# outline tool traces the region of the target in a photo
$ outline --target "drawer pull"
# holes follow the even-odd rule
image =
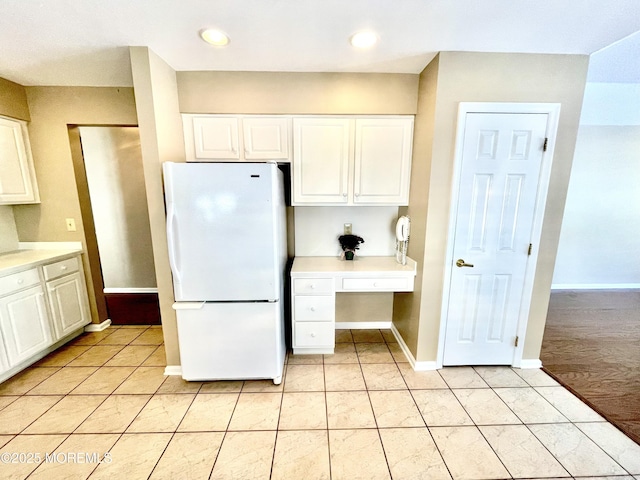
[[[22,279],[18,279],[17,282],[19,285],[23,284],[24,283],[24,279],[20,278]]]
[[[311,306],[313,307],[310,307],[310,311],[315,312],[315,307]]]
[[[315,338],[316,337],[316,333],[315,332],[311,332],[310,335],[310,336]]]
[[[64,264],[61,268],[61,270],[65,271],[65,269],[66,271],[68,267],[65,265]]]
[[[314,289],[315,288],[315,284],[310,284],[309,287],[310,289]]]
[[[373,287],[377,287],[378,286],[377,282],[374,282],[373,285]]]

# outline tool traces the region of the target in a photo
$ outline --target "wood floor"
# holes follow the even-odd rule
[[[640,290],[616,291],[558,291],[552,293],[541,354],[544,370],[623,431],[636,442],[640,444]]]

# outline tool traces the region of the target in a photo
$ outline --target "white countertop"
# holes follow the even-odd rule
[[[34,267],[60,259],[62,259],[82,253],[82,249],[62,248],[60,249],[28,249],[11,251],[0,254],[0,274],[4,275]]]
[[[357,257],[351,261],[346,260],[336,257],[313,257],[295,256],[291,272],[292,275],[316,273],[352,274],[356,275],[372,273],[378,275],[387,275],[397,273],[416,275],[416,262],[407,256],[407,264],[403,265],[397,262],[395,256],[381,257],[368,256],[364,257]]]

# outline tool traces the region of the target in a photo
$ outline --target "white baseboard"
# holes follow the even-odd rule
[[[392,327],[392,321],[377,321],[375,322],[335,322],[335,329],[388,329]]]
[[[43,358],[76,337],[83,333],[83,329],[80,328],[39,352],[8,370],[1,373],[0,376],[0,383],[1,383]]]
[[[82,250],[82,242],[19,242],[19,249],[29,250],[42,249],[73,249]]]
[[[437,370],[437,363],[434,361],[416,361],[401,335],[396,328],[395,325],[391,324],[391,330],[399,345],[405,356],[408,360],[410,364],[414,371],[422,371]]]
[[[165,367],[164,374],[166,376],[182,376],[182,372],[181,367],[180,365],[169,365]]]
[[[103,293],[108,294],[118,294],[122,293],[127,294],[153,293],[157,293],[158,291],[157,287],[141,288],[130,288],[126,287],[118,288],[105,288],[103,289]]]
[[[519,368],[524,369],[537,369],[542,368],[542,362],[538,359],[522,359],[520,362]]]
[[[86,326],[85,325],[84,331],[87,332],[97,332],[102,331],[106,329],[110,326],[111,326],[111,319],[107,319],[99,324],[97,324],[93,323]]]
[[[551,290],[600,290],[633,289],[640,289],[640,283],[630,283],[608,284],[552,284]]]

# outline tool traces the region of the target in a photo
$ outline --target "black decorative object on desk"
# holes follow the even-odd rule
[[[355,250],[359,249],[359,245],[365,242],[363,238],[356,235],[350,234],[342,235],[338,238],[340,243],[341,247],[344,252],[346,260],[353,260],[355,254]]]

